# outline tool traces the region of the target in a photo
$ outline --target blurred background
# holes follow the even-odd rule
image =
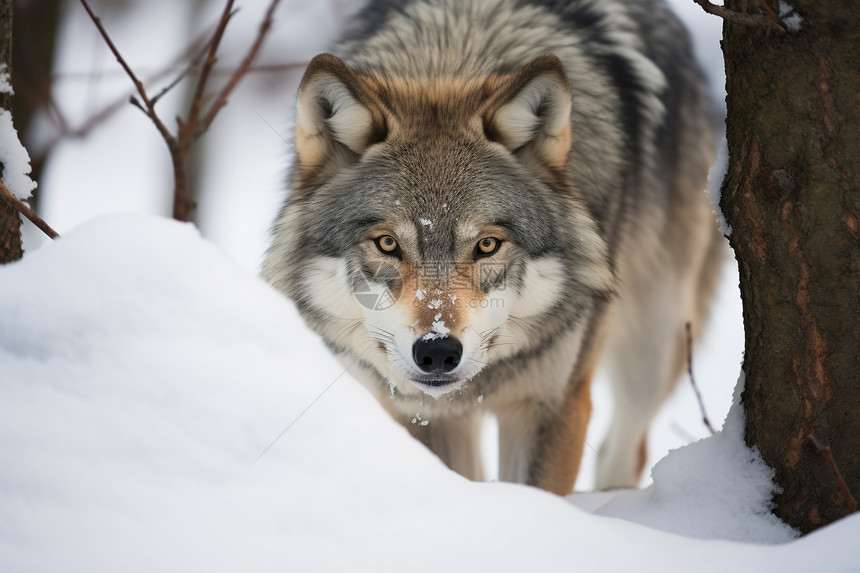
[[[13,54],[13,120],[30,155],[37,189],[31,203],[37,212],[61,234],[95,218],[121,212],[140,212],[170,217],[172,208],[173,178],[169,151],[149,118],[128,102],[135,90],[78,0],[15,0]],[[305,65],[314,55],[327,50],[350,15],[361,8],[363,0],[282,0],[259,56],[207,132],[193,147],[188,162],[188,187],[197,206],[190,218],[203,234],[248,272],[257,274],[271,223],[285,196],[284,179],[291,158],[290,129],[294,114],[294,97]],[[90,0],[90,4],[126,61],[153,95],[172,83],[211,36],[225,4],[222,0]],[[712,422],[719,428],[730,404],[744,343],[735,261],[729,255],[712,321],[694,355],[696,378]],[[662,457],[666,451],[707,435],[691,385],[685,376],[652,430],[649,465]],[[704,13],[692,0],[668,0],[690,30],[696,53],[708,76],[715,105],[724,111],[724,75],[720,49],[721,21]],[[207,92],[215,93],[241,61],[257,34],[269,0],[237,0],[237,12],[227,26]],[[612,411],[605,382],[599,377],[595,387],[595,408],[578,489],[588,489],[593,479],[593,458]],[[171,130],[176,128],[174,117],[187,112],[194,88],[193,73],[158,101],[157,112]],[[27,221],[24,227],[25,251],[36,251],[48,240]],[[492,448],[487,463],[494,467]]]

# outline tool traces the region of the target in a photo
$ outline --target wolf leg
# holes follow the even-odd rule
[[[441,417],[430,420],[427,424],[422,426],[420,422],[413,423],[409,420],[405,420],[404,424],[413,436],[424,444],[439,457],[449,468],[474,481],[483,481],[484,475],[480,450],[480,434],[482,418],[480,411],[459,417]]]
[[[499,433],[499,474],[502,481],[530,484],[560,495],[566,495],[572,492],[581,461],[587,427],[591,412],[590,382],[591,371],[571,382],[561,400],[554,404],[545,402],[538,398],[522,402],[498,411]]]
[[[417,415],[408,415],[397,409],[387,393],[378,393],[376,398],[385,411],[396,421],[405,427],[415,439],[421,442],[437,455],[449,468],[474,481],[484,481],[484,474],[480,447],[483,411],[475,410],[462,416],[436,417],[426,420]]]
[[[690,305],[684,304],[684,297],[671,289],[662,292],[656,287],[650,294],[642,293],[635,309],[623,309],[619,315],[626,317],[623,324],[616,322],[611,332],[608,349],[610,356],[609,368],[610,384],[615,406],[612,423],[597,458],[596,489],[635,487],[638,483],[647,458],[647,435],[650,424],[679,377],[686,359],[686,322],[691,319]]]

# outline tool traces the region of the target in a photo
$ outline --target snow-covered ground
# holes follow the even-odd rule
[[[855,539],[860,529],[860,515],[812,535],[778,546],[751,543],[787,541],[794,535],[765,512],[768,480],[741,443],[737,411],[722,434],[673,453],[655,468],[655,486],[645,492],[574,495],[569,501],[523,485],[470,482],[451,472],[389,417],[362,387],[346,377],[319,342],[303,330],[292,306],[186,225],[146,215],[110,216],[88,224],[19,263],[0,268],[0,365],[0,571],[432,571],[442,567],[459,571],[575,570],[580,571],[766,571],[857,571]]]
[[[654,424],[649,444],[654,484],[638,492],[577,493],[566,500],[520,485],[469,482],[452,473],[394,423],[361,386],[349,378],[301,321],[292,306],[255,277],[268,227],[280,202],[293,95],[301,70],[283,77],[256,75],[247,78],[204,139],[200,230],[149,215],[119,215],[125,211],[164,215],[169,209],[169,160],[148,119],[130,106],[84,140],[63,143],[43,174],[41,212],[65,237],[0,272],[0,571],[392,571],[396,570],[521,571],[526,570],[637,571],[859,571],[860,560],[851,540],[860,535],[860,517],[853,517],[799,540],[765,511],[770,488],[766,472],[741,443],[739,410],[731,410],[723,433],[670,453],[666,452],[707,435],[690,385],[684,379]],[[104,8],[105,23],[132,64],[151,71],[178,51],[189,27],[199,30],[216,18],[219,5],[153,0],[124,15]],[[711,419],[718,427],[731,406],[743,342],[736,274],[729,260],[710,325],[694,355],[696,374]],[[262,61],[305,61],[325,47],[357,0],[285,1]],[[61,70],[116,69],[75,2],[69,2],[57,59]],[[672,1],[693,30],[694,41],[720,98],[719,22],[686,0]],[[106,74],[99,83],[63,81],[55,99],[81,117],[128,87],[122,75]],[[599,378],[579,492],[591,489],[595,451],[609,419],[608,390]],[[234,20],[223,61],[237,61],[262,12],[264,0],[248,0]],[[33,252],[45,241],[28,229],[27,244]],[[167,99],[163,115],[170,118],[181,102]],[[38,137],[51,135],[44,124]]]

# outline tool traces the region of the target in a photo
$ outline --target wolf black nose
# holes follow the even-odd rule
[[[420,338],[413,346],[413,358],[416,364],[424,373],[448,373],[454,370],[460,362],[462,351],[462,344],[455,338],[449,337],[426,340]]]

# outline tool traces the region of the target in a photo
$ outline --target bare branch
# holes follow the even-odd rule
[[[219,22],[209,44],[208,53],[201,69],[191,102],[191,106],[188,118],[188,123],[197,123],[203,103],[204,95],[204,91],[211,72],[217,60],[216,54],[228,22],[234,13],[236,12],[232,10],[233,0],[227,0]]]
[[[132,81],[145,104],[149,107],[150,101],[146,93],[143,83],[137,77],[133,71],[119,52],[112,40],[103,26],[99,17],[95,15],[86,0],[80,0],[86,11],[95,25],[118,62]]]
[[[759,3],[764,10],[768,13],[769,17],[776,21],[780,21],[777,15],[769,5],[766,0],[759,0]]]
[[[59,237],[59,234],[25,204],[12,193],[0,179],[0,196],[7,200],[23,215],[50,238],[55,239]]]
[[[198,47],[199,41],[190,43],[185,49],[179,62],[173,61],[169,66],[161,67],[154,71],[146,67],[142,68],[152,76],[144,80],[145,85],[162,78],[167,74],[177,73],[189,74],[188,65],[180,63],[186,60],[193,61],[199,64],[209,47],[209,42],[207,38],[205,44],[201,47],[203,54],[197,54],[191,59],[191,52]],[[120,74],[124,76],[125,72],[121,70],[92,70],[88,71],[71,71],[51,73],[52,81],[82,81],[97,76],[101,78],[114,77]],[[262,63],[249,66],[248,73],[280,73],[285,71],[300,70],[308,66],[309,60],[302,60],[277,63]],[[211,72],[212,77],[230,76],[235,69],[216,65]],[[191,64],[192,69],[197,66]],[[206,34],[212,33],[207,30]],[[138,71],[142,70],[139,66]]]
[[[210,43],[208,40],[203,45],[199,52],[192,57],[187,65],[185,65],[177,76],[157,94],[152,99],[152,104],[155,105],[157,101],[182,81],[195,68],[199,65],[209,47]],[[183,53],[183,58],[190,54],[198,44],[202,42],[202,36],[195,39]],[[167,69],[162,71],[163,74],[170,73],[172,66]]]
[[[143,106],[138,103],[138,107],[148,115],[158,129],[165,141],[173,140],[173,136],[154,111],[153,103],[148,96],[143,83],[139,80],[116,47],[101,22],[100,18],[96,16],[88,4],[86,0],[80,0],[91,19],[94,23],[119,64],[123,67],[139,94],[143,102]],[[132,104],[136,101],[133,97]]]
[[[693,373],[692,362],[692,349],[693,343],[692,336],[691,323],[687,321],[686,326],[687,354],[687,368],[690,381],[696,396],[701,413],[703,422],[713,436],[716,432],[707,415],[701,394],[696,383]]]
[[[853,496],[832,455],[830,446],[825,444],[814,434],[810,434],[808,437],[818,453],[824,458],[830,469],[836,481],[837,486],[841,493],[849,510],[850,514],[858,511],[858,503]]]
[[[771,15],[759,14],[745,14],[728,9],[723,6],[713,4],[708,0],[692,0],[697,4],[707,13],[721,18],[726,21],[745,26],[763,27],[785,33],[785,29],[780,23],[778,18],[773,15],[772,11],[763,1],[762,3],[768,10]]]
[[[202,118],[200,118],[206,86],[217,60],[216,53],[227,25],[234,13],[232,0],[227,0],[219,22],[207,46],[207,54],[195,88],[189,113],[185,119],[177,118],[178,131],[175,135],[169,131],[154,109],[157,99],[186,76],[192,64],[173,82],[154,98],[149,98],[142,82],[138,79],[113,43],[106,31],[85,0],[80,0],[114,55],[133,83],[140,97],[131,96],[129,101],[144,112],[153,122],[167,145],[173,166],[174,185],[173,218],[182,221],[188,220],[188,211],[194,207],[193,201],[188,198],[185,163],[191,146],[207,129],[238,83],[247,73],[261,46],[272,24],[274,11],[281,0],[271,0],[254,41],[245,57],[232,74]]]
[[[271,0],[259,28],[257,37],[243,60],[234,72],[231,77],[216,98],[204,116],[201,123],[202,132],[206,130],[222,107],[226,105],[228,97],[242,78],[247,72],[260,49],[267,33],[271,27],[273,20],[273,14],[280,0]]]
[[[56,144],[66,138],[79,138],[84,136],[130,102],[130,93],[119,97],[81,122],[78,127],[72,128],[65,122],[58,106],[52,104],[51,108],[56,116],[61,131],[32,154],[33,162],[44,162],[46,156]],[[195,37],[165,68],[149,74],[145,83],[155,82],[176,71],[180,64],[189,58],[196,51],[190,63],[181,67],[180,75],[151,99],[153,105],[198,65],[209,45],[207,39],[211,33],[212,27]],[[84,74],[70,73],[52,75],[54,81],[60,78],[74,78],[91,76],[91,71]],[[52,101],[50,93],[39,97]],[[121,69],[115,73],[126,74]]]

